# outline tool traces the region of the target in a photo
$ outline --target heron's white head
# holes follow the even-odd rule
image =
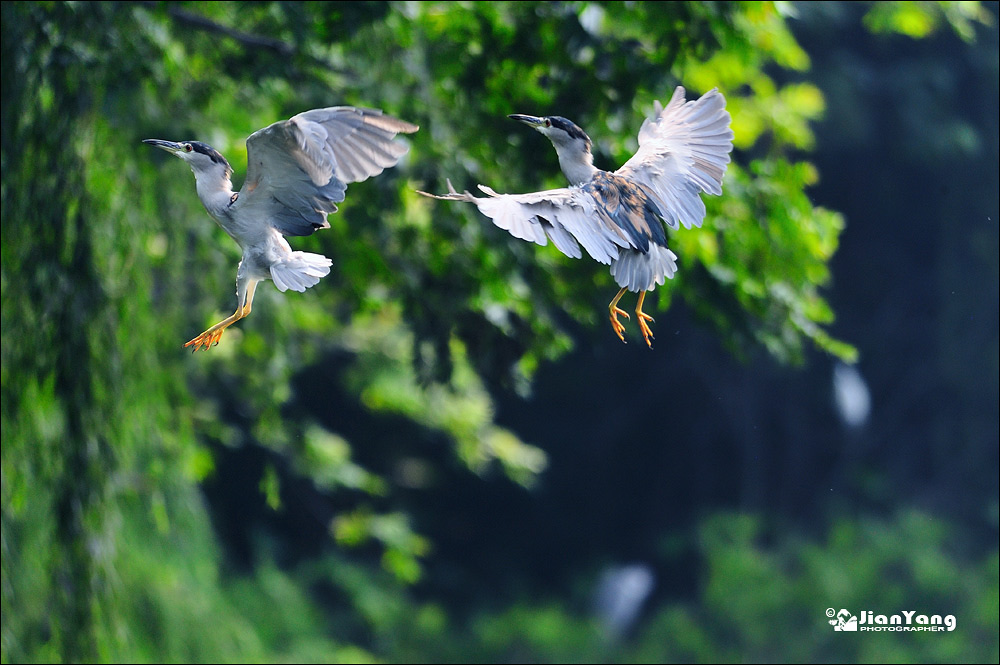
[[[208,179],[215,178],[229,180],[233,171],[227,160],[216,150],[207,144],[197,141],[174,142],[156,139],[144,139],[144,143],[158,147],[180,158],[188,164],[199,180],[205,175]]]
[[[577,185],[582,184],[590,180],[596,170],[593,166],[592,141],[580,127],[571,121],[561,116],[540,117],[518,114],[513,114],[508,117],[530,126],[549,138],[557,152],[562,170],[571,183]]]
[[[158,147],[180,158],[190,166],[195,176],[198,195],[206,209],[216,219],[236,200],[232,190],[231,178],[233,170],[226,159],[215,149],[199,141],[174,142],[155,139],[144,139],[144,143]]]

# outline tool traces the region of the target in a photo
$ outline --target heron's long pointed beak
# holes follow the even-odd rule
[[[155,146],[174,154],[178,153],[183,151],[183,145],[180,143],[156,139],[144,139],[143,143]]]
[[[535,128],[539,127],[544,125],[545,119],[540,117],[518,114],[510,114],[508,117],[528,125]]]

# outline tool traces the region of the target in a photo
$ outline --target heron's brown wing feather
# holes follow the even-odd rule
[[[663,215],[650,192],[643,186],[635,184],[620,176],[603,171],[598,171],[591,180],[581,187],[594,198],[599,219],[617,233],[624,232],[633,247],[643,252],[648,251],[650,242],[663,246],[666,246],[666,238],[661,219]]]

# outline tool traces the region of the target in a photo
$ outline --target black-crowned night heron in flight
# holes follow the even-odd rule
[[[337,210],[336,203],[344,201],[347,184],[367,179],[396,164],[408,147],[392,139],[399,133],[414,133],[419,127],[385,115],[379,110],[342,106],[307,111],[254,132],[246,141],[248,164],[246,180],[238,194],[232,191],[232,169],[226,159],[212,147],[197,141],[174,142],[148,138],[143,142],[164,149],[187,162],[195,174],[197,193],[209,215],[242,247],[243,255],[237,271],[237,307],[235,313],[183,345],[205,350],[218,343],[227,327],[250,314],[257,282],[271,278],[279,290],[305,291],[329,273],[332,260],[322,255],[292,250],[283,236],[305,236],[328,226],[327,215]]]
[[[645,294],[675,274],[677,256],[668,248],[662,221],[672,228],[700,226],[707,212],[699,193],[720,195],[723,176],[729,163],[733,137],[723,95],[714,89],[695,101],[686,101],[684,88],[678,86],[666,108],[656,102],[654,115],[644,121],[638,136],[639,150],[614,174],[594,167],[590,138],[574,123],[560,116],[538,117],[517,114],[508,116],[534,128],[549,138],[556,150],[561,168],[572,187],[525,194],[499,194],[485,185],[478,186],[488,197],[476,197],[468,192],[457,193],[448,181],[450,193],[443,196],[421,193],[439,199],[472,202],[498,226],[516,237],[545,246],[550,239],[561,252],[573,258],[581,258],[580,244],[597,261],[611,266],[611,273],[621,289],[608,306],[614,332],[624,341],[624,327],[617,315],[630,316],[616,306],[626,290],[640,293],[635,311],[645,342],[651,347],[652,332],[646,322],[654,319],[642,311]]]

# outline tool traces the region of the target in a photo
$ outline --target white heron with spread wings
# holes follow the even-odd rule
[[[545,245],[550,239],[561,252],[576,259],[582,256],[580,245],[594,259],[610,266],[611,273],[621,289],[608,306],[614,332],[624,341],[624,327],[617,316],[630,316],[617,306],[626,290],[639,293],[636,309],[637,321],[647,345],[652,346],[651,316],[642,311],[645,294],[675,275],[677,256],[668,248],[663,222],[672,228],[700,226],[707,212],[700,193],[721,195],[723,177],[730,159],[733,136],[724,96],[715,88],[696,100],[686,101],[684,88],[678,86],[666,108],[656,102],[654,115],[644,121],[638,136],[639,147],[635,155],[614,173],[594,167],[590,138],[574,123],[560,116],[539,117],[516,114],[509,117],[531,126],[549,138],[557,152],[561,170],[571,183],[570,187],[525,194],[499,194],[487,186],[479,185],[486,198],[456,192],[448,181],[449,193],[443,196],[419,192],[433,198],[474,203],[484,215],[517,238]]]
[[[237,310],[183,346],[206,350],[218,343],[227,327],[250,314],[257,283],[271,278],[279,290],[305,291],[329,273],[332,260],[322,255],[292,250],[284,236],[305,236],[328,226],[327,216],[344,200],[347,185],[380,174],[384,169],[395,165],[408,148],[393,138],[399,133],[415,133],[417,126],[382,114],[380,110],[340,106],[307,111],[254,132],[247,140],[248,167],[246,181],[238,193],[232,192],[232,167],[217,150],[199,141],[174,142],[148,138],[143,142],[161,148],[184,160],[194,172],[198,196],[211,217],[242,247],[243,255],[237,271]]]

